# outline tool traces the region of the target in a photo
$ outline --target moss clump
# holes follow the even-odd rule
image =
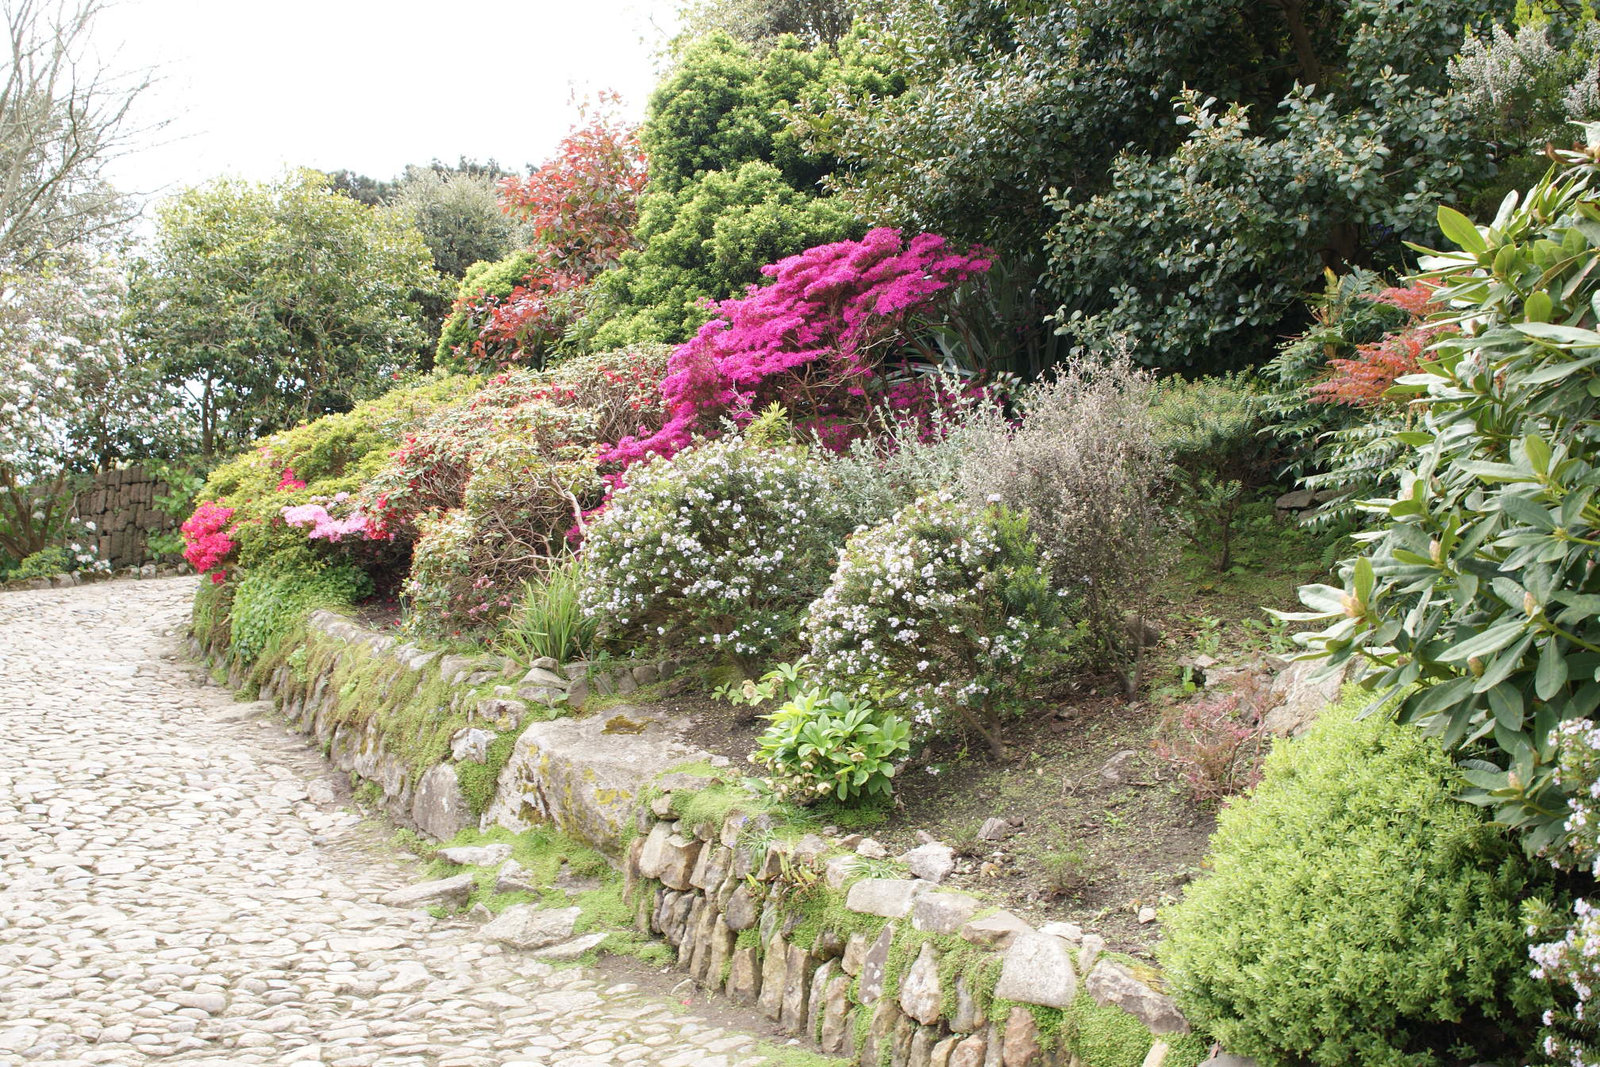
[[[1117,1007],[1100,1005],[1086,994],[1080,994],[1065,1011],[1042,1009],[1054,1015],[1059,1030],[1065,1037],[1071,1049],[1087,1067],[1140,1067],[1155,1040],[1148,1029],[1134,1016]],[[1035,1012],[1036,1022],[1041,1016]]]
[[[537,719],[530,714],[516,729],[502,733],[488,744],[485,762],[465,761],[456,764],[458,783],[475,819],[480,817],[492,801],[495,794],[498,778],[513,753],[518,738]]]

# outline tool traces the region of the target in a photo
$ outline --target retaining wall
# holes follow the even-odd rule
[[[471,825],[521,828],[547,821],[596,847],[621,868],[637,926],[676,947],[678,963],[696,982],[756,1011],[829,1054],[881,1067],[1192,1067],[1207,1052],[1147,964],[1108,953],[1102,939],[1067,922],[1040,926],[939,884],[954,864],[948,847],[933,841],[894,861],[860,835],[800,834],[759,812],[759,804],[696,824],[682,817],[708,779],[681,769],[688,763],[721,762],[683,741],[684,722],[651,710],[612,703],[595,715],[546,719],[545,715],[671,675],[675,663],[597,667],[542,661],[526,671],[495,656],[441,656],[326,611],[311,617],[304,654],[288,656],[260,681],[260,696],[274,700],[297,728],[320,741],[333,764],[372,784],[395,819],[442,840]],[[431,714],[452,724],[448,757],[423,770],[407,760],[376,718],[351,718],[353,663],[365,663],[363,678],[434,694]],[[475,817],[463,784],[501,738],[516,738],[493,780],[493,794]],[[237,687],[250,681],[236,663],[230,681]],[[225,662],[226,648],[212,648],[213,663]]]

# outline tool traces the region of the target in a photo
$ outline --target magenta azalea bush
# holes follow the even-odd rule
[[[661,390],[668,417],[661,429],[647,436],[623,438],[602,460],[628,465],[652,455],[668,457],[687,447],[696,434],[715,435],[723,418],[744,423],[772,402],[782,404],[799,427],[837,438],[837,426],[864,419],[869,389],[879,384],[883,358],[933,314],[956,287],[990,269],[990,259],[953,249],[943,237],[924,233],[906,242],[898,230],[878,227],[861,239],[817,246],[762,269],[772,282],[717,305],[719,314],[671,356]]]

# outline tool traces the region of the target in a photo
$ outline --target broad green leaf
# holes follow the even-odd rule
[[[1535,679],[1535,693],[1541,700],[1549,701],[1558,693],[1567,682],[1568,670],[1565,657],[1558,646],[1559,642],[1553,636],[1545,640],[1540,656]]]
[[[1483,237],[1476,227],[1465,215],[1445,205],[1441,205],[1438,209],[1437,216],[1440,229],[1444,235],[1464,250],[1476,254],[1487,252],[1487,245]]]

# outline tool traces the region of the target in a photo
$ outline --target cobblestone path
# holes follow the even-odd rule
[[[415,879],[376,843],[383,835],[328,798],[326,766],[301,738],[205,681],[179,650],[193,579],[101,583],[69,589],[0,593],[0,993],[0,1064],[326,1064],[352,1067],[654,1064],[663,1067],[719,1067],[760,1062],[753,1040],[678,1012],[671,1001],[573,969],[558,970],[480,940],[473,925],[380,906],[376,898]]]

